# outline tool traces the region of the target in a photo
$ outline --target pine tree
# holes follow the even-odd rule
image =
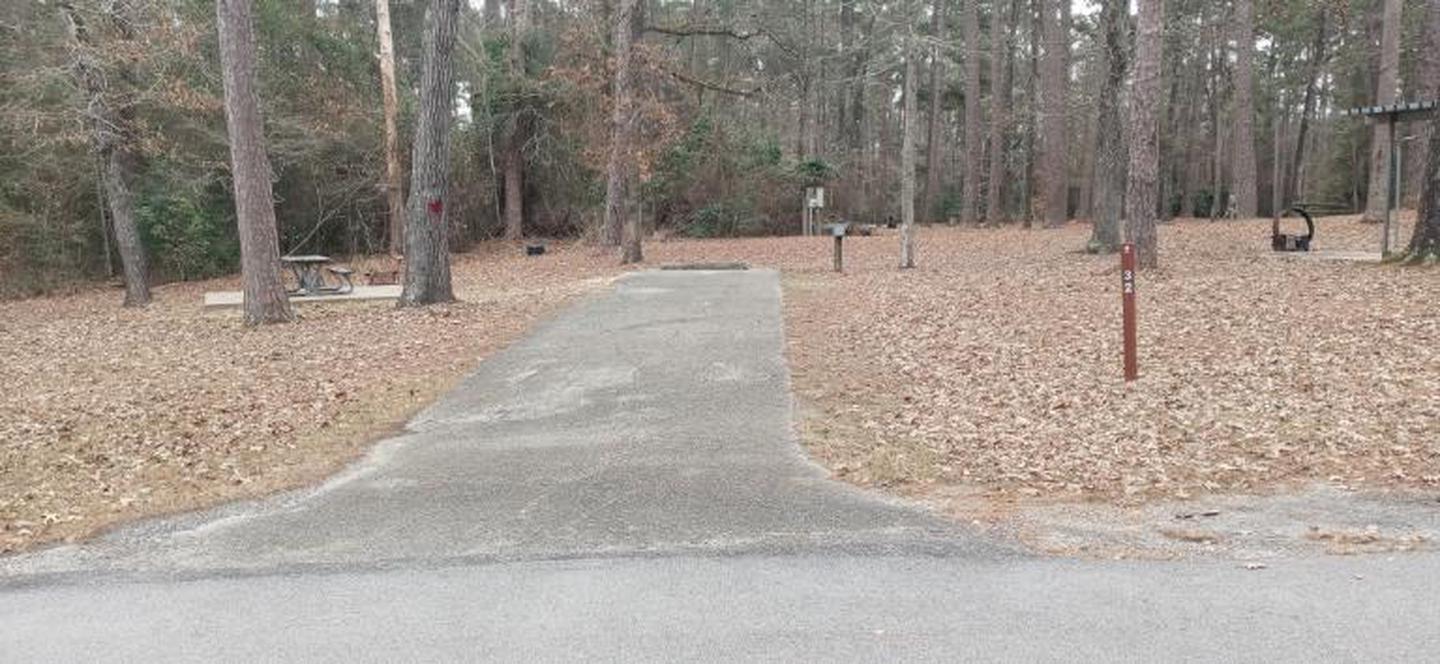
[[[384,187],[386,193],[389,249],[393,255],[403,253],[405,207],[399,151],[398,127],[398,103],[395,78],[395,64],[389,5],[390,0],[376,0],[376,22],[379,51],[379,63],[384,120],[384,142],[386,169]]]
[[[1252,218],[1258,215],[1257,170],[1253,124],[1255,115],[1253,97],[1253,55],[1255,47],[1253,12],[1253,0],[1235,0],[1234,37],[1236,52],[1236,62],[1234,72],[1234,141],[1231,190],[1234,197],[1236,213],[1239,218]]]
[[[515,241],[523,237],[525,163],[523,148],[525,138],[521,116],[522,109],[518,98],[511,108],[505,127],[503,163],[505,239]],[[509,0],[508,13],[510,28],[507,62],[512,83],[517,89],[524,84],[526,73],[524,42],[528,29],[529,13],[528,0]]]
[[[914,143],[917,87],[915,80],[916,73],[915,60],[916,50],[913,24],[907,20],[903,40],[904,67],[901,166],[901,245],[900,268],[915,268],[915,196],[916,192],[915,169],[915,147]],[[914,9],[911,1],[909,8]]]
[[[1399,44],[1400,38],[1401,0],[1383,0],[1382,33],[1376,82],[1375,105],[1387,106],[1395,103],[1399,77]],[[1369,165],[1369,182],[1364,219],[1369,222],[1379,222],[1384,220],[1389,202],[1390,143],[1385,123],[1375,123],[1372,136]]]
[[[1163,0],[1137,0],[1138,10],[1136,64],[1131,93],[1128,129],[1130,154],[1126,206],[1127,212],[1126,239],[1135,245],[1139,268],[1158,268],[1158,255],[1156,221],[1157,209],[1159,158],[1157,116],[1160,83],[1163,11]]]
[[[226,121],[230,146],[233,188],[240,241],[244,324],[253,325],[292,321],[293,315],[280,274],[278,238],[269,165],[264,142],[263,125],[255,84],[257,63],[252,21],[254,0],[216,0],[217,22],[225,101]]]
[[[631,79],[633,45],[632,22],[638,0],[619,0],[613,16],[613,36],[616,62],[612,86],[613,103],[610,150],[607,167],[606,207],[606,226],[622,228],[622,264],[640,263],[643,259],[638,215],[628,209],[629,191],[633,177],[631,148],[634,119]]]
[[[962,38],[964,42],[965,70],[964,142],[965,148],[964,172],[962,186],[961,220],[966,223],[973,223],[979,220],[978,210],[981,197],[980,186],[984,155],[985,141],[982,130],[983,120],[981,101],[981,60],[983,51],[979,45],[980,33],[978,12],[978,0],[964,0],[965,4],[962,17]]]
[[[423,42],[424,61],[412,164],[412,173],[406,230],[405,274],[400,306],[410,306],[453,301],[447,223],[451,135],[454,103],[453,60],[460,0],[429,0]]]
[[[73,3],[67,2],[61,5],[68,21],[71,40],[72,72],[86,95],[86,113],[93,135],[94,148],[102,163],[102,182],[124,276],[125,294],[123,305],[127,307],[142,307],[150,303],[149,260],[136,219],[133,185],[136,160],[131,113],[119,100],[121,96],[109,88],[113,81],[123,84],[132,77],[129,71],[114,72],[114,76],[103,70],[92,30]],[[123,41],[134,41],[129,2],[112,2],[102,8],[102,20],[112,24]]]
[[[1041,0],[1041,26],[1044,48],[1040,65],[1041,87],[1041,131],[1042,135],[1039,176],[1042,223],[1050,227],[1062,226],[1068,218],[1068,162],[1069,156],[1068,123],[1070,0]]]
[[[1128,0],[1103,0],[1100,19],[1106,69],[1098,102],[1097,147],[1098,154],[1095,181],[1097,212],[1087,250],[1093,253],[1113,253],[1119,249],[1126,183],[1127,157],[1124,135],[1124,110],[1121,97],[1128,69],[1129,50],[1128,39]]]

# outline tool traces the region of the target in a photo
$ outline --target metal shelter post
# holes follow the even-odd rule
[[[1388,256],[1394,246],[1397,227],[1395,216],[1398,203],[1398,194],[1397,187],[1399,166],[1397,160],[1398,155],[1397,146],[1397,113],[1392,113],[1387,116],[1388,123],[1389,157],[1387,165],[1388,174],[1387,185],[1387,199],[1386,210],[1383,227],[1382,256]]]
[[[1399,224],[1395,214],[1399,204],[1399,174],[1400,166],[1397,127],[1399,123],[1420,120],[1433,114],[1440,106],[1440,102],[1432,101],[1393,104],[1389,106],[1359,107],[1343,111],[1340,115],[1361,116],[1376,122],[1383,121],[1387,123],[1390,150],[1387,168],[1388,172],[1386,198],[1386,208],[1382,232],[1382,240],[1381,244],[1382,256],[1387,256],[1398,243]],[[1373,196],[1378,192],[1368,192]]]

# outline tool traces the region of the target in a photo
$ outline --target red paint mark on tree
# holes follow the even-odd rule
[[[428,204],[428,208],[430,215],[438,217],[443,213],[444,206],[442,200],[438,199],[433,199]]]

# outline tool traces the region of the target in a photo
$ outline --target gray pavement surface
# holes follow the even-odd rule
[[[916,508],[834,482],[804,456],[793,439],[777,274],[760,270],[637,273],[542,325],[532,336],[482,364],[470,378],[355,467],[313,490],[130,527],[94,542],[0,560],[0,661],[1068,661],[1440,661],[1440,557],[1428,554],[1279,560],[1251,570],[1231,562],[1096,562],[1037,557]]]

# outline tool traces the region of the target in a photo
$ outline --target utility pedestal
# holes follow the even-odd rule
[[[843,272],[843,241],[848,229],[848,224],[842,223],[828,225],[830,232],[834,239],[833,266],[835,272]]]

